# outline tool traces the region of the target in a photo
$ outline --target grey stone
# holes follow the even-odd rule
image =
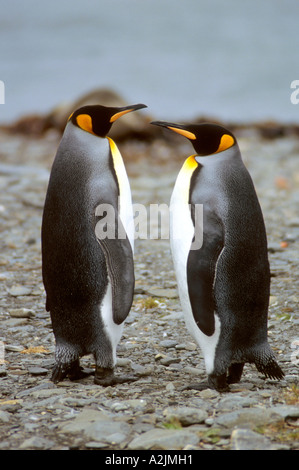
[[[87,439],[103,442],[110,444],[119,444],[128,438],[130,433],[131,429],[130,425],[124,422],[118,421],[108,420],[110,421],[96,421],[92,423],[87,424],[83,432]]]
[[[54,442],[48,439],[35,436],[34,436],[24,440],[22,444],[20,445],[20,449],[24,450],[28,450],[33,449],[31,450],[37,449],[35,450],[41,449],[46,450],[44,449],[49,449],[53,446]]]
[[[248,409],[233,411],[228,413],[224,413],[220,415],[215,418],[215,424],[229,428],[240,427],[247,427],[251,428],[260,425],[267,424],[279,421],[282,418],[279,414],[270,409],[256,408]]]
[[[231,450],[263,450],[267,451],[272,450],[285,449],[286,446],[277,445],[273,444],[270,440],[263,436],[249,429],[234,429],[231,435]]]
[[[151,449],[172,450],[179,450],[183,449],[186,445],[197,445],[199,441],[199,437],[196,433],[183,429],[181,430],[153,429],[134,438],[128,445],[128,449],[133,450],[147,450]]]
[[[288,418],[299,418],[299,406],[287,405],[276,405],[278,406],[273,406],[271,409],[285,419]]]
[[[217,407],[217,410],[225,411],[226,410],[232,410],[247,407],[249,407],[257,403],[259,401],[255,398],[251,398],[246,396],[245,397],[234,394],[233,396],[230,395],[221,399]]]
[[[154,297],[166,298],[175,299],[173,298],[178,298],[178,294],[176,289],[166,289],[158,287],[151,287],[146,290],[147,295]]]
[[[198,408],[190,407],[171,407],[164,410],[163,413],[167,421],[171,421],[176,418],[181,424],[183,426],[191,426],[189,425],[204,423],[208,417],[208,413],[204,410]]]
[[[131,430],[131,426],[125,422],[116,420],[113,420],[112,415],[105,412],[91,409],[85,409],[73,419],[60,425],[59,428],[60,432],[78,435],[92,441],[99,441],[104,443],[119,444],[129,436]]]
[[[6,411],[0,410],[0,422],[5,423],[9,423],[11,418],[11,417],[10,413]]]
[[[14,318],[30,318],[34,316],[34,313],[32,309],[22,308],[19,308],[15,309],[10,309],[9,312],[10,316]]]
[[[10,295],[15,296],[26,296],[31,294],[31,289],[24,286],[16,285],[9,289],[9,291]]]
[[[160,346],[161,346],[167,349],[170,348],[176,347],[177,343],[175,340],[167,339],[168,340],[164,340],[160,342]]]
[[[47,375],[48,371],[49,370],[39,367],[35,366],[37,367],[30,367],[29,366],[28,371],[31,375],[38,376],[43,375]]]

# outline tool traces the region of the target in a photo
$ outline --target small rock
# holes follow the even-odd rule
[[[167,366],[171,364],[178,363],[180,362],[180,359],[179,358],[169,357],[168,356],[163,358],[160,361],[161,364],[165,366]]]
[[[118,412],[121,411],[127,410],[129,407],[126,403],[122,402],[114,402],[111,406],[111,410],[114,411]]]
[[[8,311],[11,317],[16,318],[29,318],[33,316],[34,316],[34,314],[33,310],[25,308],[18,308],[16,309],[11,309]]]
[[[123,367],[130,366],[131,364],[131,360],[126,358],[117,358],[117,363],[115,364],[119,367]]]
[[[31,289],[28,288],[23,286],[17,285],[18,286],[14,286],[10,289],[9,290],[9,294],[13,296],[26,296],[31,294]]]
[[[149,295],[153,297],[167,298],[171,299],[178,298],[178,294],[176,290],[177,289],[166,289],[158,287],[151,287],[153,288],[148,288],[146,291],[147,295]]]
[[[193,343],[182,343],[177,345],[176,344],[176,349],[179,350],[184,350],[193,351],[197,349],[197,345]]]
[[[27,439],[21,444],[20,449],[24,449],[22,450],[29,449],[43,449],[41,450],[50,449],[53,445],[54,443],[48,439],[35,436],[32,437]]]
[[[227,410],[231,410],[243,408],[252,406],[252,405],[256,404],[257,400],[258,399],[250,398],[246,396],[245,397],[234,394],[234,396],[229,395],[220,400],[217,409],[222,411]]]
[[[279,446],[272,444],[270,440],[259,434],[249,429],[234,429],[231,435],[231,446],[232,450],[278,450]]]
[[[224,413],[215,419],[215,424],[229,428],[234,428],[235,426],[244,427],[250,427],[249,428],[271,423],[281,420],[281,416],[277,413],[270,409],[266,409],[252,408],[253,409],[248,409],[233,411],[228,413]]]
[[[11,419],[10,413],[9,413],[6,411],[0,410],[0,422],[5,423],[9,423]]]
[[[8,344],[4,346],[6,351],[15,352],[20,352],[24,350],[24,347],[22,346],[16,345],[12,345]]]
[[[130,399],[125,402],[128,406],[134,410],[139,410],[144,409],[147,405],[147,404],[146,400],[142,399]]]
[[[172,450],[179,450],[183,448],[188,445],[197,445],[199,441],[199,438],[196,433],[184,429],[180,430],[153,429],[135,437],[128,445],[129,450],[147,450],[151,449]]]
[[[282,416],[281,417],[285,419],[288,418],[299,418],[299,406],[285,405],[277,405],[272,408],[273,411],[278,414]]]
[[[175,388],[173,384],[172,383],[168,383],[165,388],[167,392],[171,395],[174,395],[175,391]]]
[[[96,421],[90,424],[87,424],[83,431],[86,437],[91,440],[96,441],[105,442],[109,444],[119,444],[125,440],[126,440],[130,433],[131,429],[130,425],[124,422],[118,421],[110,421]]]
[[[41,367],[39,367],[35,366],[37,367],[32,367],[28,368],[28,371],[31,375],[36,376],[47,375],[48,371],[48,370]]]
[[[164,410],[163,414],[168,422],[174,419],[178,420],[183,426],[189,426],[195,424],[199,424],[204,423],[208,416],[207,411],[196,408],[190,407],[185,407],[173,408],[171,407]]]
[[[177,343],[175,340],[170,340],[166,339],[168,340],[164,340],[160,342],[160,346],[166,348],[166,349],[176,347]]]
[[[203,374],[204,372],[203,370],[195,367],[187,366],[185,368],[184,366],[184,371],[189,374],[197,376]]]

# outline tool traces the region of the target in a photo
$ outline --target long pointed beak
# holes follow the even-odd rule
[[[111,116],[110,121],[111,123],[115,122],[118,118],[130,112],[138,110],[144,108],[148,107],[147,106],[143,104],[136,104],[134,105],[117,108],[116,109],[116,113]]]
[[[162,121],[154,121],[150,124],[167,128],[191,140],[196,140],[196,138],[195,134],[187,130],[184,125]]]

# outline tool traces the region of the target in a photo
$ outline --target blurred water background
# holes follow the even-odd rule
[[[27,113],[46,112],[61,102],[75,100],[82,94],[100,87],[108,87],[118,92],[130,103],[142,102],[148,105],[150,114],[159,119],[182,120],[204,115],[226,120],[241,121],[272,119],[288,122],[299,122],[299,106],[291,103],[291,82],[299,78],[299,0],[209,0],[87,0],[83,1],[67,0],[13,0],[9,2],[0,0],[0,79],[5,83],[5,104],[0,105],[0,122],[7,122]]]

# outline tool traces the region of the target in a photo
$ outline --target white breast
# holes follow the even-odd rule
[[[120,194],[119,199],[119,204],[120,218],[126,232],[131,245],[133,252],[134,250],[134,223],[132,201],[131,191],[129,182],[127,174],[123,160],[121,155],[114,141],[110,138],[108,138],[113,158],[114,166],[118,181]]]
[[[205,362],[205,366],[208,374],[212,372],[214,367],[214,360],[216,347],[219,339],[220,331],[220,322],[218,316],[215,314],[215,333],[210,337],[203,334],[197,325],[194,319],[189,298],[187,279],[187,261],[194,234],[194,229],[189,204],[189,197],[190,183],[193,172],[198,167],[193,155],[187,159],[180,172],[177,178],[171,198],[170,205],[170,244],[177,281],[179,295],[186,325],[189,331],[203,352]]]

